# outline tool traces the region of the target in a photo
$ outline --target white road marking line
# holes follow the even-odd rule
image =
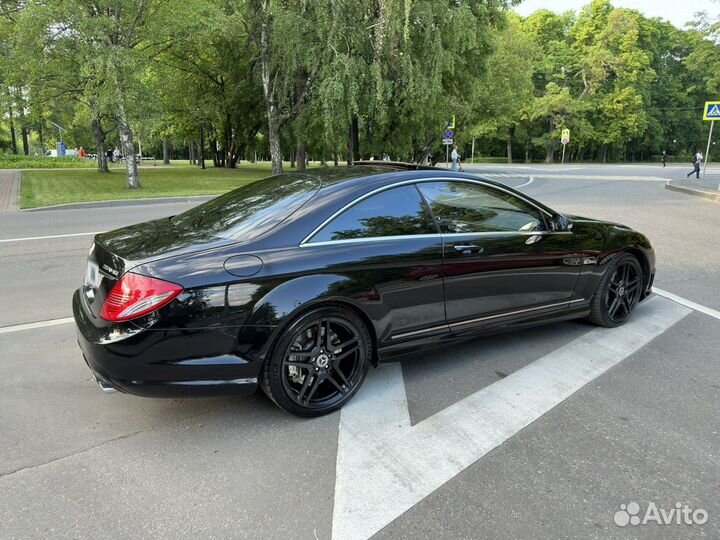
[[[653,292],[675,302],[720,320],[720,311],[707,307],[664,290],[653,287]]]
[[[82,233],[75,233],[54,235],[42,236],[30,237],[18,238],[4,239],[0,239],[0,243],[19,242],[24,241],[41,240],[62,238],[73,237],[86,236],[99,234],[101,232],[84,232]]]
[[[555,174],[536,173],[535,177],[547,179],[558,180],[583,181],[591,180],[594,181],[631,181],[654,182],[665,182],[669,180],[668,178],[663,178],[652,176],[612,176],[590,175],[577,175]]]
[[[528,176],[529,180],[526,182],[520,185],[514,187],[514,189],[518,189],[529,185],[534,182],[534,177],[532,176]]]
[[[639,306],[632,320],[622,327],[610,330],[598,328],[543,357],[524,368],[458,402],[415,426],[411,425],[400,364],[388,364],[370,373],[363,389],[341,412],[338,445],[332,538],[336,540],[363,540],[370,537],[469,466],[562,402],[584,386],[654,339],[691,312],[689,308],[655,296]]]
[[[70,323],[74,321],[74,317],[67,317],[65,318],[61,318],[43,321],[0,327],[0,334],[12,333],[21,331],[41,328]]]

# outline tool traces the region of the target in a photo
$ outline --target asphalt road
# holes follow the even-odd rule
[[[155,400],[99,392],[76,347],[72,323],[9,332],[12,325],[69,317],[71,292],[81,283],[92,233],[180,212],[193,204],[158,204],[0,214],[0,496],[0,538],[211,538],[326,539],[365,538],[374,533],[376,538],[682,538],[720,537],[720,423],[717,418],[720,404],[720,305],[719,204],[663,189],[665,179],[683,178],[686,167],[593,166],[518,167],[465,167],[507,183],[561,211],[622,222],[646,233],[655,246],[658,264],[656,287],[699,305],[692,309],[658,296],[642,306],[628,332],[598,331],[583,322],[570,322],[479,340],[405,360],[394,374],[401,390],[408,424],[395,433],[389,412],[396,403],[374,409],[369,397],[382,390],[392,366],[360,393],[355,408],[315,420],[300,420],[283,413],[260,394],[245,399]],[[522,377],[544,363],[575,355],[579,362],[595,354],[612,359],[608,369],[579,384],[580,390],[563,393],[539,376],[536,385],[545,401],[518,429],[496,411],[504,404],[492,401],[502,388],[519,396]],[[679,504],[706,511],[707,523],[616,525],[614,519],[631,501],[640,504],[640,518],[652,504],[667,513]],[[482,449],[469,439],[452,449],[465,463],[446,475],[447,448],[443,441],[461,434],[469,410],[484,425],[481,436],[499,435]],[[362,428],[365,417],[368,429],[390,430],[387,440],[360,470],[349,468],[363,447],[351,430]],[[358,501],[378,506],[378,500],[362,499],[383,481],[391,482],[371,525],[346,510]],[[366,482],[348,500],[346,480]],[[468,408],[480,398],[497,404],[482,410]],[[420,432],[430,442],[420,447],[408,447]],[[572,362],[552,369],[572,371]],[[673,320],[653,320],[671,313]]]

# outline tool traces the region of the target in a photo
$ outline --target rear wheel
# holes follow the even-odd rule
[[[590,321],[597,325],[605,327],[616,327],[625,323],[638,303],[641,295],[643,278],[641,267],[636,257],[627,253],[617,257],[606,271],[600,282],[591,302],[591,313],[589,317]]]
[[[279,406],[287,411],[300,416],[320,416],[338,409],[353,397],[363,382],[369,366],[372,350],[371,338],[363,321],[353,312],[341,307],[329,306],[315,309],[300,316],[292,322],[275,344],[263,370],[262,386],[267,395]]]

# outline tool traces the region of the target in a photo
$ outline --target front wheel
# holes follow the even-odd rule
[[[262,386],[266,394],[280,407],[293,414],[309,417],[324,415],[338,409],[353,397],[364,380],[369,366],[372,350],[371,338],[364,322],[353,312],[341,307],[329,306],[315,309],[301,315],[290,324],[276,343],[263,369]]]
[[[591,313],[589,317],[590,321],[599,326],[606,327],[616,327],[625,323],[638,303],[641,295],[643,278],[640,265],[636,257],[627,253],[617,257],[606,271],[600,282],[591,302]]]

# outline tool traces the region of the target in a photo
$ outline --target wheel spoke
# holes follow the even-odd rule
[[[285,361],[283,366],[290,366],[300,368],[304,368],[310,370],[314,369],[313,368],[313,364],[312,364],[308,362],[303,362]]]
[[[623,279],[624,282],[627,283],[629,279],[630,273],[630,266],[629,264],[625,264],[624,266]]]
[[[620,297],[616,296],[608,308],[608,313],[610,317],[614,319],[621,303],[620,301]]]
[[[356,344],[355,346],[351,348],[336,356],[335,361],[339,362],[350,356],[352,354],[359,350],[359,346]]]
[[[312,358],[314,355],[312,351],[292,351],[292,350],[288,352],[288,356],[291,356],[299,358]]]
[[[308,394],[303,401],[307,403],[308,402],[309,402],[317,389],[322,379],[320,376],[317,376]]]
[[[325,349],[330,351],[331,347],[331,342],[330,344],[331,339],[330,328],[330,324],[329,320],[324,320],[325,326]]]
[[[343,394],[347,393],[349,391],[348,387],[343,388],[334,378],[330,373],[331,372],[327,372],[326,377],[327,380],[332,384]]]
[[[306,376],[306,377],[302,387],[298,394],[298,400],[303,401],[304,401],[304,396],[309,386],[311,381],[313,378],[313,374],[311,373]]]
[[[322,320],[317,323],[316,334],[315,344],[315,348],[320,348],[322,344],[322,335],[323,321]]]
[[[636,282],[635,284],[626,288],[626,295],[630,295],[635,293],[639,288],[639,283]]]
[[[345,376],[340,369],[339,364],[338,366],[338,361],[335,361],[332,366],[334,370],[340,377],[344,385],[345,385],[349,388],[351,386],[349,382]]]
[[[347,347],[354,346],[358,344],[358,337],[354,337],[340,344],[335,347],[333,352],[337,354],[337,353],[344,352]]]

